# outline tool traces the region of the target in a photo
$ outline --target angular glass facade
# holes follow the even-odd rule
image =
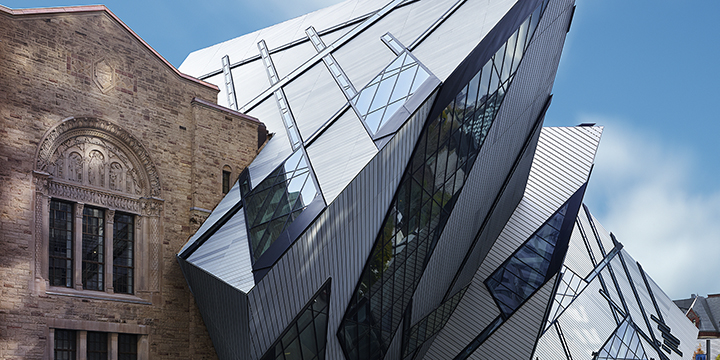
[[[543,9],[542,4],[508,39],[444,109],[440,115],[427,123],[409,163],[371,254],[338,332],[338,337],[348,359],[380,358],[386,352],[429,259],[479,152],[535,29]]]
[[[569,204],[565,204],[529,239],[499,268],[487,279],[486,284],[505,317],[509,317],[517,309],[538,289],[553,275],[548,271],[555,252],[556,246],[560,237],[560,232]]]
[[[244,202],[253,259],[258,260],[270,247],[273,243],[320,193],[311,172],[303,150],[298,150],[264,180],[257,185],[245,198]]]
[[[619,326],[613,335],[606,343],[600,351],[597,357],[598,360],[623,359],[628,359],[647,360],[647,358],[638,334],[635,330],[635,326],[631,320],[627,317]]]
[[[358,113],[371,133],[375,134],[407,99],[414,94],[422,83],[429,78],[430,75],[409,52],[403,52],[362,90],[352,101]]]
[[[678,360],[694,335],[667,305],[664,295],[622,251],[622,247],[580,207],[603,128],[597,127],[542,128],[565,36],[573,13],[573,0],[351,0],[191,54],[180,69],[217,85],[234,87],[230,103],[263,121],[274,134],[204,224],[177,256],[220,358],[277,359],[492,359],[506,357],[537,360],[588,359],[604,350],[603,356],[623,356],[613,337],[626,319],[633,319],[635,336],[625,328],[617,338],[628,338],[632,355],[641,356],[633,339],[640,342],[646,358]],[[245,74],[237,86],[225,80],[227,74]],[[323,284],[332,279],[333,291]]]
[[[271,346],[269,350],[260,360],[321,360],[325,359],[326,336],[327,332],[330,290],[330,281],[327,281],[322,287],[301,311],[296,319],[292,322],[275,343]]]

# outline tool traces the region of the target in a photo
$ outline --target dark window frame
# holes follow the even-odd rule
[[[105,254],[106,239],[105,232],[105,209],[91,206],[84,206],[83,210],[82,227],[82,279],[83,289],[90,290],[104,291],[105,261],[106,263]],[[92,278],[96,276],[96,280]]]
[[[74,205],[72,203],[55,199],[52,199],[50,203],[49,218],[48,263],[48,279],[51,286],[56,286],[73,287],[74,261],[74,236],[75,232],[74,225],[74,216],[73,209]],[[65,256],[53,255],[58,252],[52,250],[61,240],[57,239],[56,232],[62,232],[66,238],[68,231],[70,235],[69,240],[65,239],[65,254],[70,256]],[[59,213],[65,213],[68,219],[57,219]],[[62,262],[66,262],[65,267],[55,266],[54,265]],[[65,229],[58,226],[60,221],[65,223]],[[60,205],[69,207],[69,210],[54,207],[62,206]],[[65,271],[64,278],[61,274]]]
[[[135,215],[127,213],[116,212],[114,216],[113,227],[113,256],[112,260],[113,270],[113,287],[115,293],[134,294],[134,285],[135,281],[134,272],[135,260],[134,256],[135,246]],[[125,231],[120,234],[121,224],[124,224]],[[126,252],[122,250],[130,248],[127,252],[128,257],[122,256]],[[127,262],[122,260],[128,260]]]

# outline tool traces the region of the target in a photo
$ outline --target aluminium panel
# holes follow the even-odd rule
[[[254,187],[259,183],[288,157],[294,152],[291,145],[275,98],[269,97],[248,113],[248,115],[261,119],[272,136],[253,161],[248,167],[251,183]]]
[[[424,123],[424,118],[412,117],[391,140],[365,167],[319,216],[248,295],[251,309],[250,334],[254,336],[250,358],[256,358],[263,354],[303,305],[298,299],[305,299],[312,295],[312,288],[317,288],[330,276],[333,280],[333,294],[331,298],[326,358],[339,359],[343,357],[335,332],[343,316],[343,311],[334,309],[345,309],[369,254],[385,213],[393,196]]]
[[[575,300],[560,316],[557,320],[562,329],[569,350],[573,359],[592,359],[592,352],[597,351],[602,347],[606,339],[613,334],[617,326],[606,300],[598,293],[601,288],[599,278],[595,278]],[[536,357],[542,355],[538,353]]]
[[[578,215],[579,224],[582,228],[586,236],[590,247],[590,251],[594,257],[597,263],[612,249],[605,248],[601,249],[599,244],[601,240],[596,236],[594,228],[589,221],[586,212],[582,208]]]
[[[614,247],[614,244],[610,235],[610,234],[595,217],[591,213],[591,219],[598,233],[599,239],[603,246],[606,252],[607,252]]]
[[[188,257],[187,261],[215,276],[230,285],[246,293],[250,291],[255,284],[252,272],[252,265],[246,228],[244,209],[241,209],[192,254]]]
[[[391,34],[405,46],[409,46],[431,26],[438,18],[455,4],[459,0],[436,0],[432,1],[422,0],[406,6],[410,8],[408,19],[400,30]]]
[[[221,281],[212,275],[178,257],[180,267],[198,306],[204,323],[213,342],[214,348],[219,358],[224,359],[243,359],[250,349],[248,322],[249,318],[247,295]]]
[[[347,100],[342,91],[323,62],[319,62],[284,86],[283,88],[302,139],[306,141],[314,133],[345,105]]]
[[[587,248],[584,241],[578,226],[577,218],[571,236],[567,254],[565,260],[564,265],[577,274],[584,278],[594,269],[591,259],[588,254]],[[582,217],[583,210],[580,209],[578,217]],[[601,261],[602,257],[600,259],[596,258],[596,260]]]
[[[698,329],[688,319],[685,315],[656,283],[653,279],[648,276],[648,282],[659,308],[663,315],[665,323],[670,327],[673,335],[680,339],[697,339],[698,335]],[[692,354],[695,348],[695,342],[681,341],[679,348],[684,354]],[[711,356],[717,356],[718,352],[713,352]]]
[[[270,86],[270,82],[264,65],[262,59],[258,59],[245,64],[240,67],[231,68],[232,75],[234,80],[236,98],[239,107],[253,99],[259,94]],[[256,54],[260,54],[256,44]],[[235,61],[231,55],[231,61]]]
[[[557,275],[555,275],[540,288],[473,353],[468,359],[483,360],[496,358],[500,354],[506,354],[508,349],[512,349],[513,357],[519,359],[531,359],[537,338],[543,326],[544,314],[553,294],[553,290]]]
[[[428,36],[414,49],[413,54],[435,74],[441,81],[445,81],[453,70],[468,56],[473,49],[498,23],[518,0],[512,0],[494,1],[470,0],[465,3]],[[447,5],[448,9],[453,5]]]
[[[377,149],[354,111],[349,109],[314,142],[306,149],[327,204],[331,203],[337,196],[377,153]],[[337,151],[342,148],[348,150]]]
[[[240,197],[239,182],[236,181],[235,183],[228,193],[216,206],[197,231],[196,231],[178,253],[181,253],[196,241],[214,224],[234,206],[240,201]]]
[[[351,40],[333,51],[333,55],[356,89],[362,89],[396,57],[394,53],[381,41],[381,37],[388,32],[393,33],[398,31],[408,19],[410,8],[406,6],[392,11],[363,31]]]
[[[288,44],[305,38],[304,30],[312,25],[321,33],[325,30],[377,10],[382,5],[373,0],[358,0],[356,1],[347,1],[307,14],[277,24],[203,49],[198,50],[188,55],[179,68],[181,72],[198,77],[220,69],[219,61],[224,54],[228,54],[233,63],[248,59],[257,55],[257,42],[264,38],[271,45],[271,52],[277,46]]]
[[[526,141],[533,138],[526,132],[530,129],[527,124],[536,122],[538,114],[527,114],[520,118],[510,118],[503,115],[502,109],[496,118],[495,123],[512,122],[514,131],[505,134],[493,143],[483,144],[453,211],[434,251],[415,293],[413,304],[413,321],[419,320],[439,305],[460,265],[456,259],[462,259],[467,252],[481,225],[487,216],[494,201],[514,166],[515,159],[520,156]],[[508,106],[524,106],[527,104],[516,104],[504,102]],[[493,125],[490,130],[490,134],[500,128]],[[517,185],[524,187],[524,183]],[[468,226],[462,224],[474,224]]]
[[[554,327],[552,327],[541,336],[538,340],[533,357],[536,360],[568,360],[566,356],[558,333]]]
[[[271,57],[279,79],[281,79],[286,76],[294,70],[317,54],[317,52],[310,41],[307,41],[283,50],[272,53]],[[272,44],[268,44],[269,48]]]
[[[501,314],[497,308],[491,295],[484,284],[480,281],[471,284],[455,310],[446,324],[434,340],[430,348],[426,353],[425,358],[430,359],[439,359],[453,357],[461,351],[496,318]]]

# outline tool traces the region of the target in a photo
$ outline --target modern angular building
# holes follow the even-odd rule
[[[693,352],[694,327],[611,236],[592,217],[582,203],[602,129],[594,126],[542,129],[564,40],[573,16],[573,0],[352,0],[190,54],[179,70],[221,87],[219,102],[261,120],[273,135],[222,201],[177,256],[220,359],[492,359],[510,356],[520,359],[678,359]]]

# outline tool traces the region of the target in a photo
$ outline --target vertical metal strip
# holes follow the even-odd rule
[[[222,63],[224,78],[225,85],[227,93],[229,108],[237,111],[238,109],[236,96],[234,88],[234,84],[230,67],[230,63],[229,56],[225,55],[222,59]]]

